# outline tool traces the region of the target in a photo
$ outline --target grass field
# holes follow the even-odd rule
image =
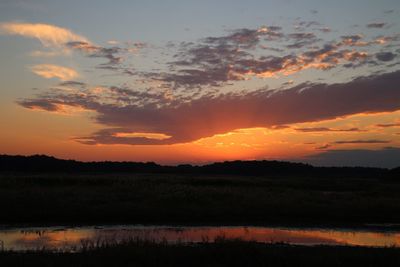
[[[367,223],[400,223],[400,182],[396,179],[339,177],[334,178],[298,177],[283,177],[204,175],[142,174],[23,174],[1,173],[0,178],[0,224],[95,224],[136,223],[173,224],[252,224],[309,225],[334,225],[355,226]]]

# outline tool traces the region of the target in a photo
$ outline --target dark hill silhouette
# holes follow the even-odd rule
[[[241,175],[277,175],[282,176],[286,175],[303,176],[332,176],[345,178],[346,176],[357,177],[400,177],[400,167],[390,170],[382,168],[358,167],[315,167],[308,164],[279,161],[229,161],[216,163],[200,166],[196,166],[187,164],[175,166],[165,166],[150,162],[145,163],[141,162],[114,162],[110,161],[94,162],[83,162],[72,160],[64,160],[44,155],[22,156],[0,155],[0,171],[5,172],[64,172],[71,173],[82,172],[105,173],[118,172],[141,173],[170,173],[193,174],[218,174]]]

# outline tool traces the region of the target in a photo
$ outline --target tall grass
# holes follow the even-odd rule
[[[40,250],[21,252],[0,252],[0,262],[1,266],[113,266],[238,266],[250,266],[254,267],[261,266],[351,266],[355,267],[360,266],[400,266],[400,248],[372,248],[350,247],[338,247],[320,246],[314,247],[296,246],[284,244],[262,244],[254,242],[246,242],[238,240],[229,240],[222,237],[216,243],[183,244],[179,243],[173,244],[143,240],[131,240],[113,243],[93,242],[84,244],[84,249],[78,253],[52,252]]]

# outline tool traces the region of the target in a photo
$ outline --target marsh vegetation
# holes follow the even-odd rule
[[[30,224],[46,225],[63,224],[168,224],[255,225],[322,225],[355,226],[367,223],[400,223],[400,180],[391,178],[355,177],[322,177],[292,176],[246,176],[240,175],[148,174],[112,173],[105,174],[84,173],[0,173],[0,224]]]
[[[0,252],[0,261],[3,266],[113,266],[240,266],[250,266],[254,267],[261,266],[324,266],[328,267],[339,266],[400,266],[400,250],[396,248],[374,248],[321,246],[311,247],[280,244],[262,244],[254,242],[246,242],[239,240],[229,240],[221,238],[216,243],[202,243],[190,245],[184,244],[169,244],[138,240],[133,240],[122,243],[109,244],[87,244],[86,249],[80,253],[51,252],[45,251],[9,252]]]

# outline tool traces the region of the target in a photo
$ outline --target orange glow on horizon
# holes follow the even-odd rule
[[[242,160],[275,159],[279,160],[294,159],[318,153],[331,149],[354,149],[358,148],[377,149],[388,146],[400,147],[400,141],[398,137],[399,127],[378,127],[376,123],[385,124],[392,124],[399,123],[400,111],[395,112],[365,113],[324,121],[294,124],[282,127],[268,128],[264,127],[241,129],[200,139],[189,143],[166,145],[85,145],[77,142],[71,137],[88,136],[98,129],[102,129],[101,125],[92,125],[86,116],[60,116],[54,113],[32,112],[19,108],[17,113],[22,112],[12,123],[14,129],[21,129],[17,137],[14,131],[5,128],[0,134],[0,144],[2,148],[2,153],[30,155],[35,154],[45,154],[67,159],[74,159],[86,161],[100,160],[135,161],[152,161],[164,164],[191,163],[199,164],[227,160]],[[117,137],[144,137],[156,139],[164,139],[170,136],[160,133],[138,133],[117,133]],[[362,144],[353,143],[333,144],[337,141],[356,140],[376,140],[390,140],[390,143]],[[345,129],[358,128],[360,131],[318,131],[300,132],[301,128],[311,128]],[[47,128],[49,122],[59,127]],[[22,131],[22,129],[29,129],[29,131]]]

